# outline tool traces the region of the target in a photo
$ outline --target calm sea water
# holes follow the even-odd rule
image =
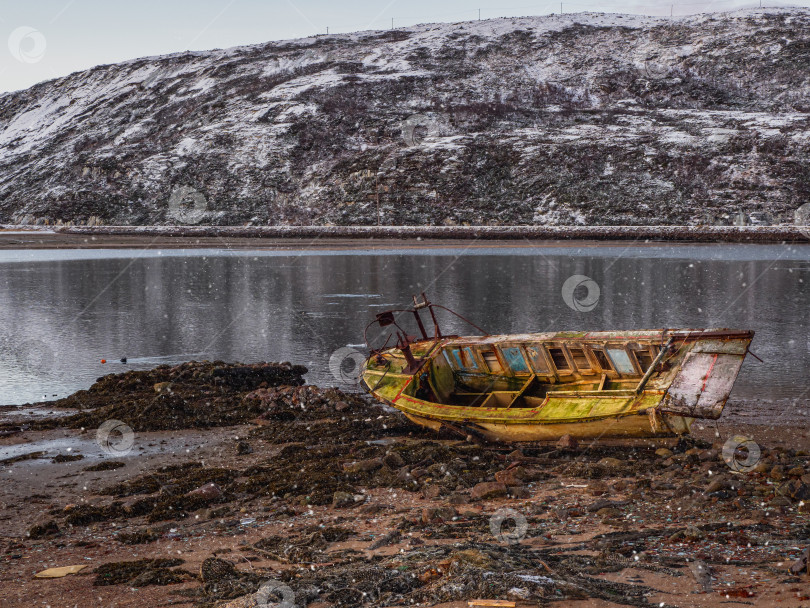
[[[730,327],[756,330],[752,351],[765,361],[746,360],[731,401],[769,404],[766,409],[785,420],[802,416],[810,395],[810,246],[717,245],[615,246],[576,247],[399,249],[367,251],[279,251],[167,250],[0,251],[0,404],[20,404],[66,396],[107,373],[203,358],[231,361],[293,361],[309,367],[308,381],[321,385],[340,385],[329,369],[330,356],[338,347],[362,347],[364,326],[381,310],[408,304],[411,294],[426,291],[432,300],[458,311],[492,333],[577,329],[614,329],[676,327]],[[572,274],[589,277],[599,288],[595,307],[584,312],[596,292],[580,285],[573,293],[574,308],[565,302],[563,285]],[[469,333],[469,329],[452,317],[445,317],[445,332]]]

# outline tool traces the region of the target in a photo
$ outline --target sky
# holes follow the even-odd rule
[[[428,0],[272,0],[141,0],[134,2],[98,0],[0,0],[0,44],[0,73],[0,92],[24,89],[38,82],[96,66],[141,57],[193,50],[204,50],[321,34],[392,28],[401,27],[430,22],[453,22],[477,19],[482,18],[540,15],[563,12],[616,12],[664,16],[723,11],[759,6],[759,0],[630,0],[574,0],[570,2],[555,0],[530,4],[531,0],[447,0],[440,3]],[[763,0],[766,6],[810,6],[810,0],[801,0],[788,3]]]

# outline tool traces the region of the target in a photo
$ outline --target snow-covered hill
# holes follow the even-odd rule
[[[671,19],[591,14],[502,19],[317,37],[229,49],[140,59],[96,68],[0,97],[0,223],[65,222],[119,224],[375,224],[425,224],[672,224],[731,223],[742,216],[752,221],[793,222],[794,210],[810,200],[810,10],[768,9]]]

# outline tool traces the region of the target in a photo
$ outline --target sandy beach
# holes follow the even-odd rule
[[[0,446],[5,454],[0,491],[0,600],[3,606],[253,606],[271,596],[268,605],[284,605],[283,593],[267,596],[267,582],[295,597],[295,606],[465,606],[472,600],[499,600],[523,607],[558,603],[568,606],[806,606],[810,595],[809,575],[788,570],[808,547],[807,500],[810,485],[807,424],[786,428],[723,422],[701,425],[687,441],[657,441],[631,448],[597,442],[564,448],[549,444],[479,445],[415,428],[398,413],[355,395],[308,386],[276,386],[249,392],[225,386],[211,419],[177,408],[174,399],[189,399],[185,391],[150,398],[152,418],[127,420],[135,429],[131,450],[117,456],[99,449],[93,406],[107,399],[101,417],[124,411],[109,400],[114,381],[137,417],[143,413],[141,398],[156,392],[150,384],[140,394],[131,380],[146,371],[131,374],[48,407],[69,413],[28,426],[7,420]],[[754,438],[760,454],[740,471],[724,459],[724,448],[735,435]],[[33,578],[45,568],[82,565],[82,571],[58,579]],[[251,420],[221,426],[242,410]]]

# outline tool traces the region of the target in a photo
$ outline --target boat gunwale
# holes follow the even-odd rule
[[[447,346],[509,345],[515,343],[538,342],[545,343],[564,342],[568,344],[598,341],[607,342],[616,340],[656,342],[668,337],[678,342],[718,339],[737,340],[751,340],[754,334],[752,330],[736,330],[723,328],[699,330],[639,330],[628,332],[586,332],[576,336],[569,332],[510,334],[477,337],[439,336],[414,342],[412,346],[421,347],[416,368],[412,373],[394,372],[365,368],[364,375],[371,377],[387,376],[398,381],[397,394],[391,399],[383,397],[371,390],[367,382],[361,376],[361,385],[375,396],[406,414],[436,421],[513,425],[548,425],[590,423],[633,416],[644,416],[661,405],[661,401],[650,407],[639,407],[646,397],[665,396],[668,388],[598,390],[547,390],[542,402],[534,407],[488,407],[447,404],[417,398],[403,393],[430,362],[440,355]],[[574,401],[578,399],[623,400],[628,402],[621,412],[565,418],[544,418],[539,416],[553,398]],[[383,352],[401,361],[405,356],[395,354],[392,348]],[[495,374],[506,378],[517,378],[523,375],[522,374]],[[678,414],[661,411],[666,416],[682,416]]]

